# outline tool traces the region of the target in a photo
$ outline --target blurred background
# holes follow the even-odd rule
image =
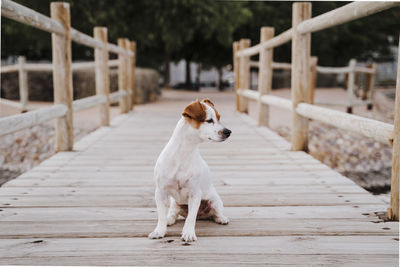
[[[137,41],[138,56],[136,65],[158,70],[161,75],[160,81],[163,86],[198,90],[201,87],[216,87],[223,89],[232,86],[232,42],[241,38],[250,38],[253,45],[259,42],[260,26],[274,26],[276,35],[291,27],[291,14],[292,2],[263,2],[196,0],[177,0],[155,1],[137,0],[133,1],[117,0],[86,0],[84,1],[70,1],[72,26],[82,32],[92,35],[93,27],[99,25],[108,27],[110,41],[115,42],[117,38],[124,37]],[[318,57],[318,66],[345,66],[352,57],[361,62],[379,62],[378,69],[377,84],[388,85],[395,83],[395,63],[398,41],[398,30],[400,26],[400,10],[395,8],[349,23],[313,34],[312,39],[312,55]],[[2,18],[1,31],[1,58],[4,64],[15,63],[18,55],[25,55],[28,61],[51,61],[51,36],[47,33],[7,19]],[[48,16],[51,0],[17,0],[15,1]],[[312,3],[312,17],[316,16],[348,3],[322,1]],[[73,43],[73,61],[93,60],[93,50]],[[274,49],[274,62],[290,62],[290,43]],[[287,74],[275,74],[274,87],[288,87]],[[337,78],[327,77],[319,81],[319,85],[327,87],[337,85]],[[3,88],[2,97],[11,98],[16,97]]]

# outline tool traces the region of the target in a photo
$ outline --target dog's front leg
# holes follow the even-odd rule
[[[189,196],[188,203],[188,214],[183,228],[182,233],[181,239],[187,242],[197,240],[197,238],[195,232],[195,225],[198,212],[201,201],[201,193],[199,190],[198,192],[194,192]]]
[[[155,194],[155,198],[157,209],[158,217],[158,221],[157,225],[155,229],[152,233],[150,233],[148,237],[152,239],[156,239],[164,237],[166,233],[167,229],[167,222],[168,202],[168,196],[164,193],[166,192],[162,192],[158,189],[156,189]]]

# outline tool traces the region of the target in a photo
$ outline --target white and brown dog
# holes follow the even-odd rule
[[[232,132],[220,123],[220,116],[212,103],[208,98],[201,101],[196,100],[186,107],[169,141],[161,153],[155,166],[155,178],[156,184],[155,197],[158,215],[158,223],[154,231],[149,234],[149,238],[155,239],[164,237],[167,231],[167,225],[173,225],[178,217],[180,215],[186,218],[181,237],[184,241],[193,241],[197,240],[195,229],[196,218],[211,218],[216,222],[222,224],[228,224],[229,221],[227,217],[223,215],[223,204],[211,181],[211,176],[208,166],[199,153],[199,144],[208,140],[219,142],[226,140]]]

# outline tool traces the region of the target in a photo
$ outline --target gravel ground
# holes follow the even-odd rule
[[[54,129],[53,124],[49,124],[40,124],[35,126],[0,138],[0,186],[9,180],[13,179],[22,173],[29,170],[51,156],[55,153],[54,136]],[[94,130],[96,128],[80,128],[74,127],[74,139],[77,141],[87,134]]]

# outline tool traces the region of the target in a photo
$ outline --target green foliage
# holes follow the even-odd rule
[[[221,67],[232,62],[232,42],[241,38],[250,38],[253,44],[259,43],[260,26],[274,26],[276,35],[291,27],[291,2],[251,2],[200,0],[165,0],[161,1],[141,0],[130,1],[122,0],[70,0],[71,8],[71,22],[73,27],[92,36],[93,26],[104,26],[108,28],[110,42],[116,43],[117,38],[124,37],[137,41],[138,57],[138,65],[158,68],[167,61],[185,59],[201,63],[203,67]],[[313,34],[312,39],[312,54],[319,57],[319,65],[346,65],[349,59],[353,57],[364,60],[372,60],[387,59],[391,57],[389,44],[397,45],[400,13],[398,8],[382,12],[378,14]],[[2,35],[1,48],[2,58],[12,55],[26,55],[28,59],[51,59],[51,38],[50,34],[2,17]],[[21,4],[49,16],[50,0],[16,0]],[[313,2],[313,17],[345,4],[341,2]],[[93,49],[73,43],[73,59],[88,60],[93,58]],[[274,61],[290,62],[290,42],[274,50]]]

